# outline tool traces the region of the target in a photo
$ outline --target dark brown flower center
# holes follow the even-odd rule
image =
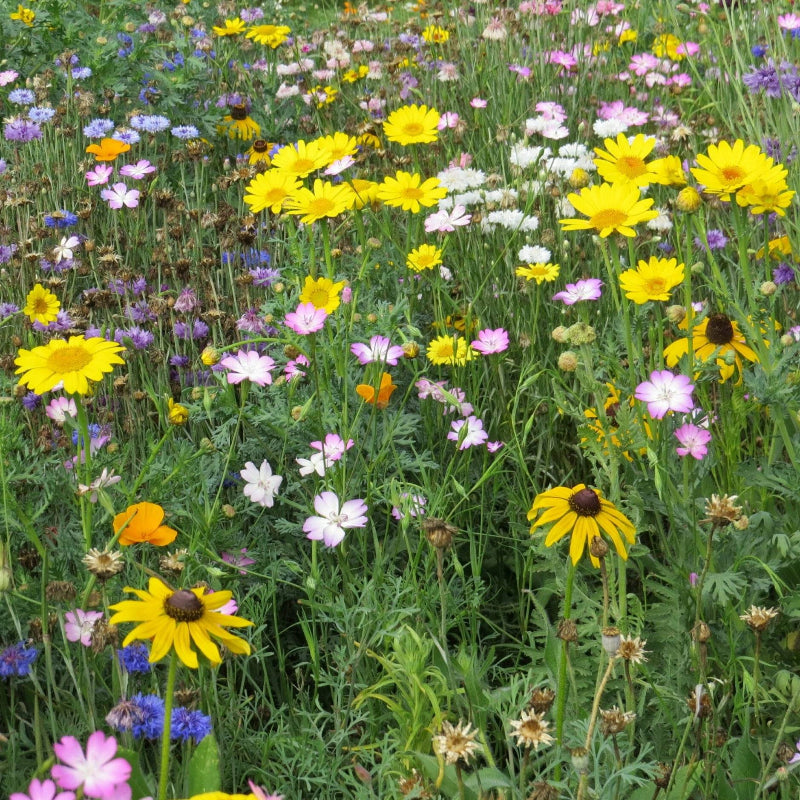
[[[205,607],[201,600],[192,592],[188,590],[182,589],[176,591],[164,601],[164,610],[167,615],[179,622],[193,622],[198,620],[204,615]]]
[[[252,147],[253,151],[257,153],[262,153],[266,152],[270,149],[269,144],[266,140],[258,139],[254,141]]]
[[[730,343],[734,336],[734,331],[732,323],[728,316],[722,313],[716,313],[709,316],[706,327],[706,337],[711,343],[719,346]]]
[[[245,104],[237,104],[230,107],[230,114],[233,120],[240,121],[246,119],[248,115],[247,108]]]
[[[601,504],[600,499],[596,492],[587,488],[585,488],[571,495],[568,502],[570,509],[580,516],[589,517],[597,516],[601,510]]]

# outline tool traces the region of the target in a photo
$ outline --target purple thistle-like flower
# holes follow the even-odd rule
[[[34,648],[27,648],[24,642],[20,642],[7,648],[0,653],[0,676],[5,677],[17,676],[21,677],[29,674],[32,665],[39,652]]]
[[[796,277],[794,269],[788,262],[781,262],[773,271],[773,279],[774,283],[780,285],[794,282]]]
[[[38,124],[23,118],[13,118],[4,125],[3,133],[6,140],[26,143],[36,139],[42,139],[42,131]]]

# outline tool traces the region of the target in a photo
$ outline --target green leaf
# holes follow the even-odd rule
[[[758,784],[758,777],[761,773],[761,763],[750,747],[748,737],[743,737],[739,742],[734,752],[731,767],[731,777],[738,800],[753,800]]]
[[[188,778],[189,796],[220,790],[221,782],[220,778],[219,749],[215,738],[212,733],[204,737],[191,756],[188,769]]]
[[[132,750],[118,746],[117,752],[117,756],[124,758],[131,766],[131,775],[128,782],[131,789],[131,794],[132,798],[142,798],[155,795],[154,791],[149,786],[142,772],[139,762],[139,754]]]
[[[672,787],[668,795],[659,794],[659,800],[688,800],[703,776],[703,761],[682,766],[673,777]],[[637,789],[629,796],[627,800],[652,800],[653,794],[653,787],[649,785]]]
[[[459,789],[455,768],[451,765],[446,765],[440,774],[440,761],[433,756],[416,753],[415,755],[419,763],[422,774],[430,781],[436,784],[440,794],[447,798],[459,798]],[[464,800],[478,800],[478,795],[474,788],[468,785],[468,781],[473,776],[467,776],[464,781]]]

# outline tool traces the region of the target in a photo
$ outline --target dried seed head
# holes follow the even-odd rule
[[[599,536],[594,536],[591,541],[589,549],[592,556],[601,559],[605,557],[609,550],[609,545]]]
[[[540,781],[533,784],[531,793],[526,800],[558,800],[560,796],[560,791],[545,781]]]
[[[565,641],[574,643],[578,641],[577,628],[575,622],[571,619],[563,619],[559,621],[557,637]]]
[[[635,720],[636,716],[635,712],[624,712],[615,706],[608,710],[600,710],[601,718],[600,730],[605,737],[619,734],[624,731],[629,724]]]
[[[434,517],[430,517],[422,521],[421,525],[423,532],[431,546],[440,550],[445,550],[449,548],[452,543],[453,538],[457,532],[457,528],[444,520]]]
[[[705,719],[712,715],[712,710],[711,698],[708,692],[704,689],[702,685],[698,685],[692,692],[687,700],[687,705],[696,718]]]
[[[444,757],[446,764],[455,764],[459,762],[466,764],[481,750],[480,744],[476,742],[477,730],[471,730],[471,723],[462,723],[461,721],[455,726],[444,720],[441,733],[433,737],[433,747],[436,752]]]
[[[583,747],[578,747],[571,750],[571,762],[576,771],[580,774],[584,774],[588,772],[590,761],[589,751]]]
[[[657,764],[657,773],[654,779],[656,786],[660,789],[666,789],[670,782],[672,771],[672,766],[662,762]]]
[[[186,549],[180,549],[173,552],[161,556],[159,560],[160,568],[166,572],[176,576],[181,574],[185,567],[184,560],[188,552]]]
[[[617,655],[625,660],[635,664],[647,661],[645,654],[644,645],[647,643],[638,637],[631,637],[621,636],[619,647],[617,651]]]
[[[119,639],[117,626],[109,625],[107,621],[103,619],[99,619],[95,623],[92,629],[91,638],[91,646],[92,652],[96,654],[102,652],[107,646],[116,647]]]
[[[738,496],[733,494],[733,496],[712,494],[711,500],[706,500],[705,509],[706,518],[700,521],[704,523],[710,523],[716,528],[721,528],[731,523],[735,523],[741,519],[742,515],[742,506],[736,506],[734,502]]]
[[[617,627],[611,626],[602,629],[601,634],[601,638],[603,649],[610,658],[616,657],[620,646],[621,638],[620,630]]]
[[[118,551],[108,552],[102,552],[95,548],[91,548],[82,560],[88,571],[95,576],[103,583],[123,570],[124,564],[122,553]]]
[[[764,631],[769,625],[779,614],[779,609],[762,607],[751,606],[749,610],[744,614],[740,615],[740,619],[744,621],[754,632],[760,633]]]
[[[699,643],[705,643],[710,640],[712,634],[709,626],[703,621],[698,621],[696,625],[692,629],[691,633],[693,640]]]
[[[68,602],[74,599],[77,595],[77,589],[73,583],[66,581],[52,581],[47,584],[45,591],[46,598],[52,602]]]
[[[546,714],[551,708],[555,699],[555,692],[549,688],[543,688],[537,687],[531,694],[529,702],[529,708],[537,714]]]
[[[517,738],[517,744],[527,749],[533,747],[536,751],[540,745],[546,746],[552,743],[553,738],[548,732],[550,722],[544,721],[544,715],[529,711],[523,711],[520,719],[511,721],[512,735]]]

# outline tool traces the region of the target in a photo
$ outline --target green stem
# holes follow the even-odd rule
[[[173,648],[170,655],[170,660],[164,699],[165,708],[164,713],[164,721],[162,737],[158,800],[166,800],[169,774],[171,725],[171,718],[177,670],[177,654]]]
[[[559,670],[557,688],[556,731],[556,741],[559,747],[563,744],[563,736],[564,716],[566,703],[567,679],[568,642],[562,638],[561,656],[559,664]],[[568,621],[571,617],[571,609],[575,570],[575,566],[569,556],[565,592],[563,619]],[[556,766],[556,780],[560,780],[561,766],[559,762]]]

